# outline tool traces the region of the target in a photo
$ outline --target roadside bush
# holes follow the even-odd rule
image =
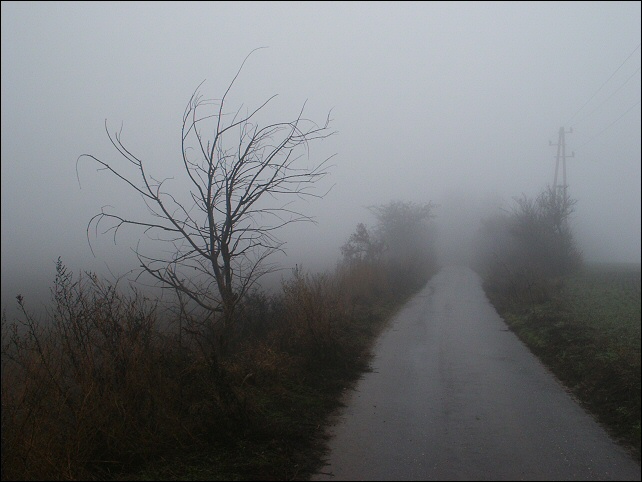
[[[508,213],[500,213],[483,221],[477,242],[477,263],[475,267],[482,276],[487,292],[498,305],[507,306],[523,303],[543,303],[550,300],[554,293],[559,292],[560,286],[560,278],[578,270],[582,264],[582,256],[576,245],[569,221],[575,201],[549,187],[534,200],[524,196],[515,199],[512,211]]]
[[[366,369],[371,343],[393,308],[419,287],[416,280],[399,282],[403,265],[376,258],[338,265],[332,272],[311,275],[297,269],[273,296],[255,290],[240,302],[224,353],[215,347],[220,333],[210,330],[214,324],[178,297],[173,304],[148,299],[131,286],[126,295],[119,287],[88,272],[74,279],[59,259],[50,307],[42,319],[36,319],[29,311],[25,299],[18,297],[21,314],[15,321],[2,316],[2,479],[107,479],[127,477],[154,466],[159,460],[174,460],[183,454],[228,451],[245,453],[253,447],[274,447],[275,440],[294,441],[283,460],[283,471],[301,448],[313,443],[323,419],[338,403],[342,389]],[[247,466],[241,478],[254,477],[262,466]]]
[[[437,206],[431,202],[425,203],[417,203],[398,201],[392,201],[385,204],[368,207],[369,211],[375,216],[376,224],[370,231],[363,223],[358,224],[356,230],[341,248],[344,264],[362,272],[369,269],[383,270],[385,280],[383,284],[392,296],[398,297],[407,292],[415,290],[424,285],[436,269],[435,233],[431,221],[435,216],[434,211]]]
[[[116,286],[100,281],[95,275],[87,274],[76,281],[59,260],[52,295],[52,307],[41,321],[30,314],[22,297],[17,297],[23,316],[11,323],[3,316],[2,339],[2,479],[61,479],[100,478],[136,467],[162,454],[170,453],[201,436],[224,416],[223,408],[209,386],[207,365],[197,352],[179,344],[176,336],[158,329],[158,306],[134,291],[126,297]]]

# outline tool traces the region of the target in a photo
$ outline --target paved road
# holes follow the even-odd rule
[[[365,375],[347,399],[347,405],[332,428],[328,464],[311,480],[640,480],[640,466],[614,443],[504,324],[484,295],[479,277],[468,268],[452,266],[444,269],[404,307],[378,341],[372,372]]]

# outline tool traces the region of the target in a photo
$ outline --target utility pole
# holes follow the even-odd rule
[[[566,199],[567,189],[566,162],[567,157],[574,158],[574,152],[569,156],[566,155],[565,134],[574,132],[571,127],[569,131],[565,131],[564,127],[560,127],[559,131],[557,144],[553,144],[550,140],[549,143],[550,146],[557,146],[556,164],[553,188],[555,194],[559,195],[559,188],[562,188],[563,194],[563,199]],[[558,174],[561,160],[562,166],[562,184],[558,184]]]

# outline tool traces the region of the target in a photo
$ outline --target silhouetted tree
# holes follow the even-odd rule
[[[166,192],[163,181],[157,181],[148,173],[147,164],[122,144],[120,132],[110,133],[105,124],[108,137],[121,156],[135,169],[130,173],[90,154],[84,154],[78,158],[89,158],[138,193],[149,210],[148,218],[137,219],[103,209],[90,220],[87,231],[94,225],[97,233],[99,225],[107,223],[106,232],[112,231],[114,235],[123,225],[139,228],[152,239],[163,241],[171,247],[162,254],[143,253],[139,245],[134,249],[141,269],[162,285],[176,291],[182,300],[189,300],[203,309],[209,319],[222,325],[219,335],[223,341],[233,321],[235,308],[242,298],[261,276],[276,268],[265,261],[274,253],[282,250],[283,244],[276,236],[276,231],[286,225],[312,219],[291,206],[288,198],[321,197],[310,189],[327,174],[328,158],[309,166],[301,165],[301,158],[308,153],[309,142],[331,136],[329,114],[323,124],[319,125],[303,116],[304,105],[294,119],[261,125],[254,120],[275,96],[271,97],[252,112],[244,114],[227,111],[227,97],[242,69],[246,58],[220,100],[209,100],[202,97],[199,86],[190,98],[185,110],[182,123],[182,166],[189,187],[186,192]]]
[[[348,262],[369,262],[378,261],[381,255],[383,248],[383,242],[375,236],[371,235],[365,224],[359,222],[355,232],[351,235],[349,239],[341,248],[341,252],[344,258]]]
[[[478,244],[480,260],[478,267],[486,280],[486,286],[508,299],[519,300],[525,297],[532,302],[540,302],[549,299],[556,285],[554,280],[577,269],[582,263],[581,253],[576,245],[569,220],[576,202],[563,192],[547,187],[535,199],[524,196],[514,199],[515,203],[511,211],[498,214],[483,221]]]
[[[377,220],[375,227],[370,231],[363,223],[358,224],[356,230],[342,247],[341,251],[346,262],[375,262],[385,264],[387,276],[394,278],[392,285],[415,286],[422,283],[435,267],[435,251],[433,231],[429,222],[435,216],[433,212],[437,206],[431,202],[419,204],[401,201],[392,201],[386,204],[367,207]]]
[[[388,257],[392,258],[405,257],[428,249],[431,242],[428,221],[434,218],[434,210],[437,206],[431,202],[425,203],[415,203],[396,200],[383,205],[369,206],[369,210],[377,220],[376,234],[384,245],[384,249]]]
[[[569,218],[573,211],[576,200],[571,199],[565,192],[548,187],[533,200],[524,196],[517,198],[510,225],[510,231],[518,242],[518,255],[538,266],[546,276],[556,276],[566,274],[577,268],[581,262],[581,255],[575,244],[574,238],[569,222]]]

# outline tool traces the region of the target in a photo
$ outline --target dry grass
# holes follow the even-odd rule
[[[226,355],[212,353],[202,341],[208,333],[192,333],[194,326],[166,318],[170,312],[135,291],[127,294],[87,273],[75,280],[59,261],[51,307],[42,321],[34,318],[21,298],[22,315],[16,320],[2,319],[2,480],[19,480],[151,478],[252,479],[268,478],[285,479],[305,477],[319,460],[319,439],[325,417],[338,405],[341,392],[366,367],[370,345],[392,307],[420,285],[392,283],[388,266],[361,263],[340,267],[333,273],[310,275],[299,271],[283,284],[283,292],[271,297],[258,292],[247,298],[239,310]]]
[[[188,442],[200,429],[199,407],[188,393],[202,383],[204,364],[192,353],[183,352],[172,337],[157,330],[156,308],[137,294],[127,297],[91,276],[74,281],[60,264],[54,290],[54,306],[43,321],[34,320],[21,300],[22,319],[10,324],[3,318],[2,377],[2,477],[8,479],[66,479],[102,477],[145,462],[156,455]],[[196,384],[188,384],[191,375]]]

